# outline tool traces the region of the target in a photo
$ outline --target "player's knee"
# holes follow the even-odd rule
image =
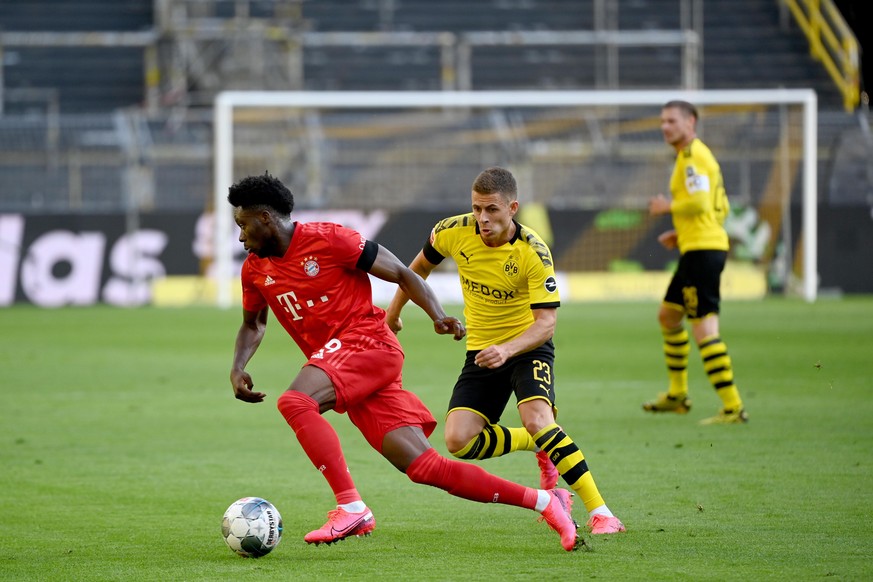
[[[538,416],[538,417],[522,421],[523,426],[531,437],[537,435],[544,427],[554,424],[554,420],[543,416],[542,417]]]
[[[525,402],[519,406],[519,409],[522,425],[532,438],[546,427],[555,424],[555,415],[554,408],[551,402],[544,398],[535,398]]]
[[[304,412],[311,411],[318,412],[318,403],[309,396],[295,390],[287,390],[277,399],[277,408],[289,424],[293,418]]]
[[[445,435],[445,444],[449,452],[454,456],[458,458],[463,458],[463,453],[472,439],[471,439],[465,435],[459,435],[447,433]]]
[[[681,307],[666,303],[661,305],[658,314],[658,321],[663,330],[674,330],[680,327],[684,318],[685,314]]]
[[[661,328],[665,330],[670,331],[677,329],[681,323],[681,318],[677,322],[677,317],[671,313],[667,313],[661,312],[658,316],[658,321]]]

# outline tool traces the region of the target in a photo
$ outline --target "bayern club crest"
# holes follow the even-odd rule
[[[308,257],[302,262],[304,271],[307,275],[311,277],[315,277],[319,272],[320,268],[315,257]]]

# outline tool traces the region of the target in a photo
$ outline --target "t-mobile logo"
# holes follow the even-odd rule
[[[310,308],[315,305],[316,300],[309,299],[309,300],[298,302],[298,299],[295,293],[292,291],[276,296],[277,301],[282,305],[285,310],[292,315],[292,319],[296,321],[302,319],[302,315],[299,313],[304,305]],[[324,302],[328,301],[328,296],[322,296],[316,301]]]

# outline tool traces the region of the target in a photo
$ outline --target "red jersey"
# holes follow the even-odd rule
[[[283,257],[260,258],[251,253],[243,263],[241,274],[243,309],[250,311],[261,311],[266,305],[308,358],[322,348],[330,349],[329,342],[349,332],[378,339],[402,351],[398,340],[385,323],[385,311],[373,304],[369,275],[357,265],[368,242],[360,233],[335,223],[324,222],[296,223],[288,249]]]

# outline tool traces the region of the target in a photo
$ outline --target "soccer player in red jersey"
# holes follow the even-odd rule
[[[434,486],[456,496],[478,502],[493,502],[533,509],[561,536],[562,547],[569,552],[581,545],[571,513],[571,494],[564,489],[537,490],[502,479],[477,466],[442,457],[427,441],[437,422],[415,394],[401,388],[401,372],[404,354],[395,334],[385,325],[385,311],[373,304],[369,274],[396,284],[433,319],[435,332],[462,339],[467,332],[458,318],[447,316],[430,286],[384,247],[341,225],[326,222],[300,223],[292,220],[293,194],[277,179],[267,174],[248,177],[231,186],[228,197],[240,232],[239,239],[249,254],[242,266],[243,320],[236,338],[230,379],[236,398],[249,403],[261,403],[267,394],[254,391],[253,379],[245,369],[264,336],[269,310],[309,358],[288,388],[278,399],[277,407],[293,431],[307,456],[328,482],[338,503],[323,526],[303,536],[306,543],[332,543],[350,536],[368,535],[375,529],[375,518],[356,488],[335,430],[321,414],[329,410],[347,414],[372,447],[414,482]]]

